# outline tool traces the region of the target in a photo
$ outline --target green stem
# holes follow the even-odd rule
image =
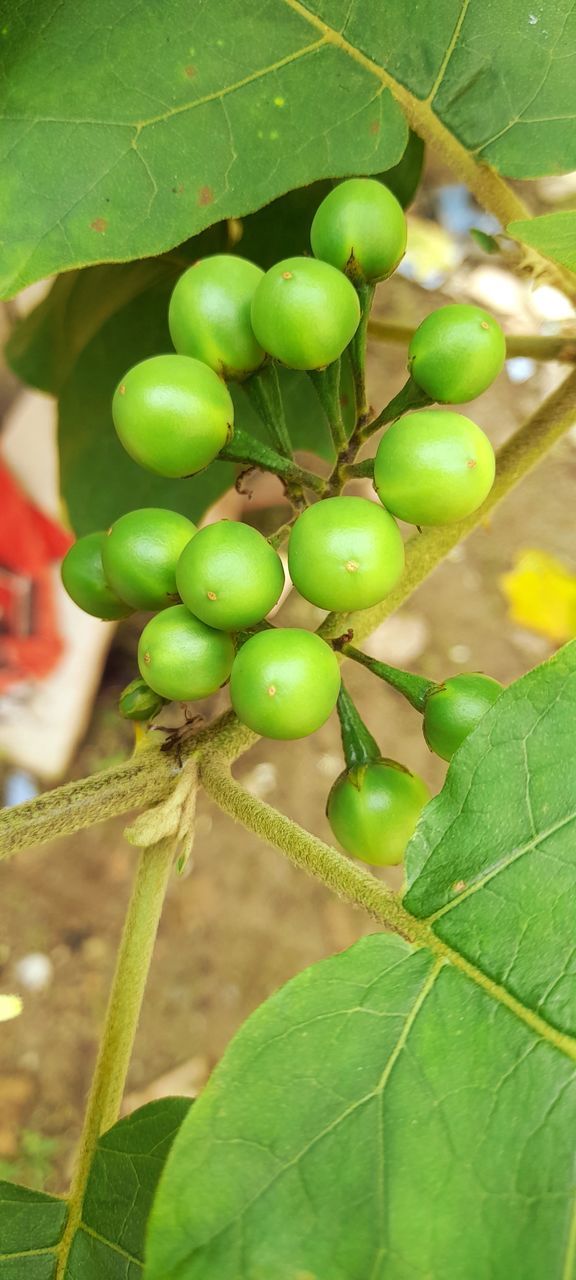
[[[340,396],[341,361],[339,359],[332,364],[321,370],[309,370],[309,376],[314,386],[328,422],[336,454],[346,446],[347,440],[342,414],[342,408]]]
[[[381,759],[382,754],[378,745],[363,721],[349,693],[342,682],[337,703],[337,708],[340,725],[343,750],[347,769],[355,769]]]
[[[576,332],[557,335],[545,335],[535,334],[506,336],[506,346],[507,358],[527,357],[540,361],[556,361],[570,363],[576,362]],[[408,345],[416,331],[414,327],[371,319],[368,328],[368,336],[378,341]]]
[[[402,670],[373,658],[349,644],[342,646],[342,653],[365,667],[373,674],[384,681],[404,696],[417,711],[423,712],[427,697],[435,686],[433,682],[424,677]]]
[[[497,453],[496,478],[490,494],[482,506],[464,520],[454,524],[428,529],[412,538],[407,544],[405,572],[401,581],[382,603],[355,615],[339,613],[329,614],[319,629],[324,638],[334,638],[353,628],[355,641],[360,642],[403,604],[455,546],[486,520],[496,506],[542,458],[574,423],[576,418],[576,371],[573,371],[506,442]]]
[[[65,1230],[57,1252],[58,1260],[55,1280],[64,1280],[71,1246],[82,1217],[83,1200],[98,1138],[117,1121],[163,903],[174,858],[175,842],[169,837],[148,848],[141,853],[126,917],[97,1060],[83,1125],[78,1154],[69,1197],[69,1214]]]
[[[411,410],[417,409],[433,403],[429,396],[409,377],[400,391],[380,412],[371,422],[365,425],[360,435],[359,443],[363,442],[375,433],[381,427],[394,421],[403,414]]]
[[[280,454],[241,429],[237,428],[231,441],[221,452],[219,457],[225,460],[246,464],[248,466],[268,471],[281,477],[288,484],[310,489],[320,494],[324,492],[325,482],[318,474],[302,468],[291,459]]]
[[[341,466],[341,477],[344,483],[355,479],[368,478],[372,479],[374,472],[374,456],[359,462]]]
[[[375,291],[374,285],[364,283],[356,285],[361,309],[361,317],[358,327],[350,345],[350,354],[355,394],[357,423],[363,423],[369,415],[369,408],[366,391],[366,351],[368,324]]]
[[[244,382],[243,386],[246,393],[261,420],[265,425],[278,451],[290,459],[293,451],[286,425],[283,404],[276,365],[270,359],[260,369]]]

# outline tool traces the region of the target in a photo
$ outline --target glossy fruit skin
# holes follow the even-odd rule
[[[311,258],[295,257],[277,263],[267,272],[255,291],[251,308],[252,325],[258,341],[269,354],[288,367],[303,370],[323,368],[337,359],[353,337],[360,319],[360,306],[356,292],[351,282],[331,265]]]
[[[103,544],[106,536],[104,532],[95,532],[79,538],[71,547],[64,558],[61,568],[62,581],[68,595],[84,612],[103,620],[116,620],[127,617],[134,610],[123,600],[118,598],[105,579],[102,561]]]
[[[105,576],[113,590],[136,609],[157,611],[177,602],[176,567],[181,553],[196,533],[196,526],[184,516],[171,510],[159,508],[144,508],[129,512],[120,517],[109,529],[104,540],[102,558]]]
[[[370,607],[381,601],[401,577],[404,566],[404,546],[400,532],[392,516],[378,504],[361,497],[339,496],[323,500],[307,508],[298,518],[291,532],[288,550],[289,571],[294,585],[303,597],[322,609],[341,611],[353,611]]]
[[[390,276],[403,257],[406,249],[407,227],[404,211],[395,196],[381,183],[374,179],[352,178],[337,185],[324,199],[318,208],[312,223],[311,244],[315,257],[329,263],[355,280],[374,283]]]
[[[275,739],[297,739],[313,733],[325,723],[336,704],[340,685],[339,665],[333,650],[317,635],[304,629],[268,629],[253,635],[240,649],[234,662],[230,685],[232,704],[240,720],[262,736]]]
[[[465,304],[452,304],[440,308],[428,315],[414,333],[408,349],[408,368],[413,379],[431,398],[439,403],[458,404],[468,402],[481,394],[494,380],[503,368],[506,355],[506,341],[501,327],[491,314],[476,306]]]
[[[169,309],[169,328],[176,352],[202,360],[223,378],[242,380],[259,368],[265,358],[265,352],[256,340],[251,326],[251,305],[254,292],[264,274],[263,270],[248,260],[232,255],[215,255],[198,261],[180,277],[172,294]]]
[[[228,679],[234,657],[234,643],[229,635],[206,626],[202,621],[196,618],[182,605],[175,605],[154,616],[145,627],[141,635],[138,650],[138,664],[142,677],[152,689],[166,699],[178,701],[191,701],[203,698],[215,692]]]
[[[503,687],[497,680],[479,673],[462,673],[449,678],[430,693],[425,704],[423,722],[423,732],[430,750],[448,762],[464,740],[473,730],[501,694]]]
[[[206,623],[218,629],[234,631],[252,626],[264,619],[279,599],[284,585],[285,577],[281,558],[259,531],[244,523],[222,520],[200,530],[183,552],[177,565],[176,578],[179,594],[189,610]]]
[[[491,491],[495,472],[495,460],[492,445],[482,430],[468,418],[452,411],[431,409],[406,414],[391,425],[382,437],[375,457],[374,485],[382,503],[396,517],[420,526],[448,524],[462,519],[477,509]]]
[[[166,477],[179,478],[197,473],[213,460],[232,436],[233,406],[228,389],[216,373],[205,364],[185,355],[172,354],[152,357],[136,365],[125,375],[114,394],[112,410],[115,427],[121,442],[131,457],[144,468]]]
[[[342,773],[333,785],[328,797],[327,814],[333,833],[346,851],[353,856],[375,866],[394,865],[401,862],[421,812],[430,797],[428,788],[421,778],[392,761],[383,759]]]
[[[138,722],[147,722],[154,718],[160,711],[165,703],[165,699],[153,691],[142,678],[138,677],[128,684],[120,696],[118,705],[120,713],[125,719]]]

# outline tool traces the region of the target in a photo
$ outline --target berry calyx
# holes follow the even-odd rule
[[[291,369],[309,370],[323,368],[338,359],[354,335],[360,319],[360,306],[356,292],[350,281],[331,265],[311,258],[297,257],[282,261],[268,270],[254,293],[251,310],[252,326],[258,341],[269,354]]]
[[[315,257],[326,261],[358,282],[374,283],[390,276],[403,257],[406,247],[407,229],[404,211],[394,195],[378,180],[366,178],[353,178],[340,183],[322,201],[312,222],[311,243]]]
[[[422,410],[402,416],[388,428],[379,444],[374,463],[374,484],[381,502],[396,517],[420,526],[448,524],[465,518],[480,506],[492,488],[495,471],[495,460],[492,445],[482,430],[467,417],[448,410]]]
[[[493,678],[479,673],[460,673],[433,687],[426,699],[424,710],[423,730],[426,741],[430,749],[442,758],[449,761],[463,741],[476,727],[485,714],[501,694],[503,686]]]
[[[142,677],[151,688],[165,699],[177,701],[191,701],[203,698],[213,693],[229,678],[234,656],[234,644],[230,636],[205,625],[201,620],[195,617],[182,605],[175,605],[159,613],[148,622],[141,635],[138,648],[138,664]]]
[[[209,465],[232,436],[233,406],[227,386],[208,365],[186,355],[160,355],[146,360],[135,366],[125,375],[114,394],[112,410],[115,427],[121,442],[128,453],[141,466],[160,475],[176,478],[194,474]]]
[[[176,568],[181,553],[196,533],[196,526],[183,515],[170,510],[158,508],[144,508],[123,514],[109,529],[103,542],[102,557],[105,576],[113,590],[136,609],[155,610],[164,609],[177,601]]]
[[[381,601],[401,577],[404,565],[404,546],[400,532],[392,516],[379,505],[361,497],[341,496],[327,499],[307,508],[298,518],[291,532],[288,550],[289,571],[294,585],[303,597],[322,609],[351,611],[367,608]]]
[[[214,255],[197,262],[180,277],[172,294],[169,309],[169,329],[177,352],[201,360],[223,378],[242,380],[259,368],[265,358],[265,352],[256,340],[251,323],[251,305],[254,292],[264,274],[263,270],[248,260],[232,255]]]
[[[414,333],[408,349],[408,366],[411,377],[432,399],[440,403],[465,403],[480,395],[495,379],[503,367],[506,355],[506,341],[501,327],[491,314],[476,306],[465,304],[452,304],[440,308],[427,316]]]
[[[95,532],[79,538],[68,551],[61,565],[61,578],[68,595],[84,612],[103,620],[116,620],[127,617],[134,610],[112,590],[104,574],[102,553],[105,536],[104,532]]]
[[[336,704],[340,685],[339,665],[333,650],[317,634],[301,629],[272,629],[254,634],[242,647],[234,660],[230,685],[232,704],[240,720],[262,736],[277,739],[292,739],[304,737],[316,731],[328,718]]]
[[[218,629],[233,631],[250,627],[263,620],[277,602],[283,589],[285,577],[281,559],[260,532],[247,524],[223,520],[201,529],[183,552],[177,565],[176,578],[179,593],[185,605],[206,623]]]
[[[137,677],[125,687],[119,699],[119,712],[126,719],[137,722],[146,722],[152,720],[160,711],[165,704],[165,699],[153,691],[142,678]]]
[[[382,758],[343,772],[332,786],[327,803],[327,816],[334,834],[344,849],[353,856],[375,866],[394,865],[401,862],[422,810],[431,795],[422,779],[394,761]]]

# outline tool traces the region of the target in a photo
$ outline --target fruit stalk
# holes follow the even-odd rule
[[[340,358],[322,370],[309,370],[309,376],[314,386],[327,418],[336,453],[346,446],[346,434],[342,414],[342,408],[340,396],[341,362]]]
[[[283,403],[276,364],[273,360],[269,360],[244,383],[244,389],[258,415],[267,428],[278,452],[287,458],[291,458],[293,451],[286,424]]]
[[[320,494],[324,493],[325,483],[321,476],[302,467],[290,459],[283,456],[237,427],[231,442],[219,453],[222,459],[246,464],[255,468],[269,471],[279,476],[290,485],[296,484]]]
[[[370,672],[402,694],[405,699],[419,712],[423,712],[426,699],[436,686],[433,681],[382,662],[368,655],[349,644],[345,644],[342,649],[343,654],[367,668]]]

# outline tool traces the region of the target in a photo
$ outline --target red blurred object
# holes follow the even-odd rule
[[[54,580],[50,565],[64,555],[73,540],[57,524],[38,510],[22,491],[6,467],[0,464],[0,693],[20,681],[43,678],[54,666],[62,653],[63,643],[58,631],[54,597]]]

